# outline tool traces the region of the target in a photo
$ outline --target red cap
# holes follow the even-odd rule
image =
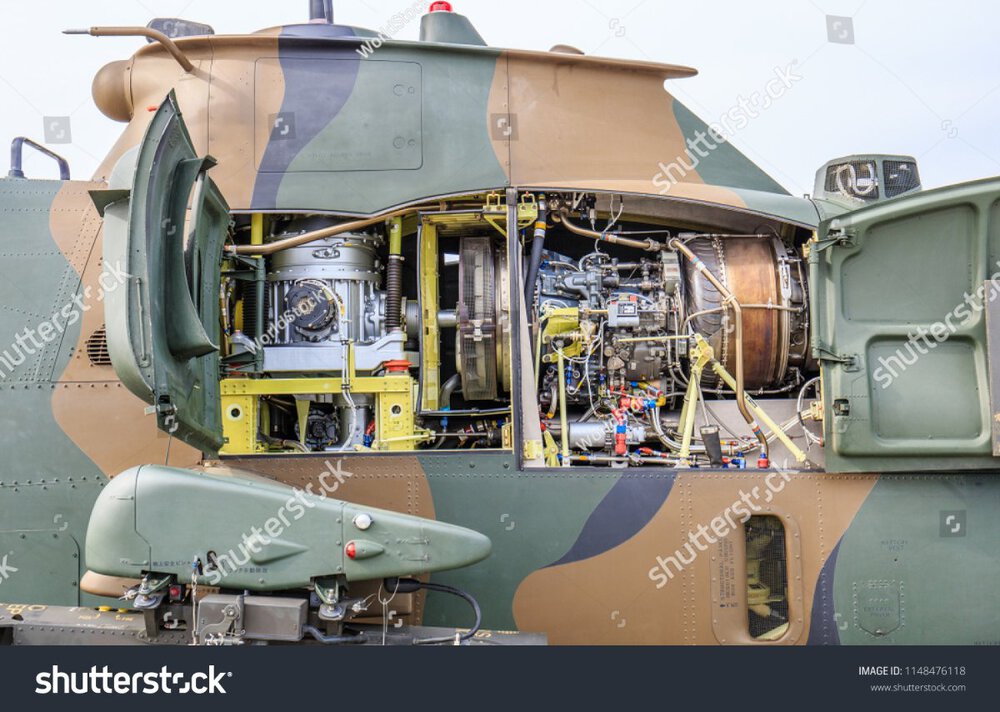
[[[408,373],[412,365],[408,360],[390,360],[383,363],[386,373]]]
[[[443,0],[438,0],[430,4],[428,12],[453,12],[453,8],[450,2]]]

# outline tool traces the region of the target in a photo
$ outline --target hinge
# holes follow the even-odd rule
[[[817,254],[835,246],[848,247],[855,247],[857,244],[857,231],[852,229],[832,227],[828,229],[824,238],[811,243],[810,252]]]
[[[524,442],[523,453],[524,460],[530,461],[540,459],[544,456],[544,448],[542,442],[538,440],[527,440]]]
[[[860,370],[860,357],[856,354],[839,354],[823,346],[817,346],[816,349],[818,360],[822,361],[838,363],[842,364],[845,371],[851,372]]]

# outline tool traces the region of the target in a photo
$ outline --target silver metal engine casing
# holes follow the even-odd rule
[[[360,371],[372,371],[385,361],[404,358],[405,333],[388,333],[385,324],[386,293],[380,289],[383,269],[375,250],[382,244],[382,237],[368,234],[346,233],[284,250],[273,255],[267,278],[270,300],[269,329],[273,341],[264,348],[264,370],[270,372],[344,371],[346,354],[345,342],[349,340],[354,343],[355,368]],[[335,295],[328,306],[334,311],[327,323],[321,321],[316,328],[304,328],[296,319],[290,299],[305,291],[321,295]]]

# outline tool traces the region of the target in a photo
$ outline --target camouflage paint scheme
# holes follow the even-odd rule
[[[686,68],[551,53],[388,41],[367,60],[355,53],[365,30],[297,24],[242,37],[213,36],[177,40],[197,68],[187,75],[158,44],[145,45],[117,72],[133,116],[91,183],[0,179],[0,331],[6,343],[98,283],[102,225],[86,191],[103,186],[119,157],[139,142],[154,109],[173,88],[198,150],[220,160],[211,174],[236,212],[305,211],[364,215],[426,199],[507,187],[596,190],[634,194],[680,223],[752,228],[762,222],[813,228],[820,216],[814,203],[789,196],[755,165],[728,145],[712,154],[661,197],[651,182],[660,161],[674,161],[705,124],[664,89],[664,81],[694,74]],[[720,515],[744,491],[765,487],[768,472],[576,469],[520,471],[511,453],[350,456],[346,466],[352,473],[338,497],[465,525],[491,537],[494,554],[478,565],[435,578],[470,589],[483,605],[485,627],[545,631],[552,643],[770,644],[747,637],[742,533],[723,538],[660,589],[649,576],[650,569],[685,543],[688,532]],[[1000,643],[1000,616],[993,602],[1000,574],[993,546],[1000,538],[1000,484],[992,474],[901,475],[800,473],[761,511],[782,517],[790,536],[789,583],[792,615],[787,644]],[[0,470],[0,549],[21,572],[0,584],[0,600],[70,605],[95,601],[78,591],[84,531],[92,502],[106,479],[131,466],[164,460],[167,440],[107,365],[93,365],[86,344],[103,319],[97,307],[1,381],[0,442],[6,459]],[[224,463],[301,486],[323,468],[323,455],[229,458]],[[467,615],[458,605],[433,594],[416,612],[428,624],[461,624]],[[942,515],[963,510],[968,536],[944,536]],[[194,465],[201,455],[174,441],[169,464]],[[279,116],[294,117],[293,136],[280,136],[270,127]],[[363,130],[378,137],[367,153],[351,137]],[[638,111],[617,111],[609,129],[607,107],[636,106]],[[399,123],[379,123],[391,113]]]

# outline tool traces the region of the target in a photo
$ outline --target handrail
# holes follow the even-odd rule
[[[11,145],[11,161],[8,176],[14,178],[25,178],[22,167],[23,148],[25,144],[35,149],[41,153],[54,159],[59,166],[61,180],[70,180],[70,168],[67,160],[46,147],[24,136],[13,138]]]

